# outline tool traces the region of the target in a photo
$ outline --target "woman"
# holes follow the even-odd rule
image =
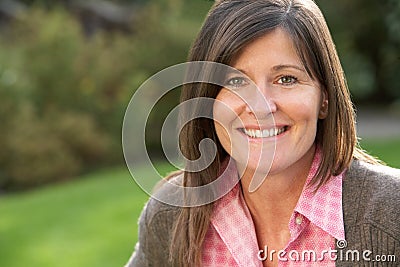
[[[214,105],[208,109],[213,120],[203,119],[191,120],[183,129],[180,135],[181,151],[188,159],[195,160],[201,155],[199,148],[200,141],[206,138],[213,140],[218,148],[214,161],[205,169],[197,172],[187,171],[169,178],[188,187],[205,185],[217,179],[222,172],[229,168],[228,174],[241,180],[228,193],[212,203],[195,207],[180,208],[161,203],[151,198],[142,212],[139,225],[139,242],[127,266],[333,266],[374,265],[377,256],[383,255],[393,261],[392,255],[400,259],[400,213],[396,206],[400,204],[400,176],[398,171],[384,166],[357,147],[354,112],[342,69],[330,34],[319,8],[310,0],[227,0],[217,2],[210,11],[190,53],[189,61],[209,61],[222,63],[240,70],[241,74],[227,75],[224,86],[201,83],[189,84],[182,89],[181,102],[201,97],[215,98]],[[198,111],[207,107],[191,106],[191,110],[182,110],[181,116],[191,116]],[[174,194],[166,187],[161,185],[158,194]],[[255,84],[261,97],[255,97],[252,93]],[[232,158],[236,168],[225,167]]]

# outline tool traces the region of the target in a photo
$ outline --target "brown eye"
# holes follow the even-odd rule
[[[288,75],[286,76],[282,76],[278,81],[279,84],[287,85],[291,85],[297,82],[297,78],[293,76]]]
[[[241,77],[234,77],[230,79],[226,82],[226,85],[230,87],[237,88],[242,86],[247,85],[247,80],[245,78]]]

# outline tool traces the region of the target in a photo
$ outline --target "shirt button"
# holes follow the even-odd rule
[[[297,219],[295,220],[297,225],[300,225],[302,222],[302,218],[303,217],[299,216],[295,218]]]

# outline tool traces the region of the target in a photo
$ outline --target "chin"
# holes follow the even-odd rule
[[[238,168],[238,170],[244,170],[249,171],[253,173],[257,173],[266,175],[270,175],[269,174],[271,170],[271,165],[270,161],[259,161],[261,162],[253,161],[255,162],[251,161],[248,162],[244,161],[236,160]]]

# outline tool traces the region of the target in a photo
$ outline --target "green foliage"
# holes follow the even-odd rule
[[[323,0],[316,0],[325,15],[338,49],[341,60],[345,70],[348,81],[349,87],[358,103],[369,101],[375,104],[385,104],[392,103],[396,98],[400,98],[400,81],[397,76],[400,71],[400,3],[398,0],[376,1],[366,1],[358,0],[354,1],[340,0],[335,1]]]
[[[65,1],[24,1],[29,6],[24,15],[6,28],[2,28],[0,34],[0,145],[2,149],[0,153],[0,190],[24,188],[55,181],[67,179],[94,168],[122,162],[121,129],[125,108],[136,89],[149,77],[166,67],[185,61],[189,47],[200,27],[203,18],[213,1],[154,0],[150,1],[114,1],[126,4],[138,3],[132,25],[133,32],[129,35],[113,32],[99,31],[89,37],[85,36],[76,17],[61,7]],[[338,48],[348,79],[349,86],[356,101],[371,99],[388,103],[400,97],[398,89],[400,85],[397,75],[400,71],[399,47],[400,11],[399,1],[339,1],[317,0],[325,14]],[[150,115],[146,139],[149,149],[159,148],[160,139],[159,131],[163,121],[163,115],[177,104],[179,91],[175,90],[163,98]]]
[[[9,118],[9,122],[5,134],[3,131],[1,162],[3,174],[1,182],[3,186],[9,187],[32,186],[46,182],[53,177],[57,177],[61,179],[74,175],[80,170],[82,162],[75,158],[73,153],[63,140],[52,134],[50,125],[38,119],[34,114],[32,109],[27,105],[23,105],[16,111],[14,116]]]
[[[93,168],[122,162],[121,129],[124,112],[130,98],[134,92],[145,79],[167,66],[185,61],[188,48],[196,33],[193,29],[193,25],[200,25],[199,20],[182,16],[182,0],[164,1],[149,2],[137,11],[137,19],[133,21],[135,32],[131,35],[124,35],[120,33],[99,31],[89,38],[85,36],[77,19],[62,8],[56,6],[46,11],[34,6],[0,35],[0,119],[2,126],[0,133],[0,144],[2,148],[0,155],[0,189],[13,189],[24,188],[54,181],[68,179]],[[161,124],[161,119],[155,115],[149,122],[149,127]],[[171,101],[164,101],[169,106],[178,100],[176,94],[169,97]],[[150,139],[150,146],[158,141],[156,136]],[[175,22],[183,20],[187,22],[183,27]]]
[[[103,117],[111,119],[116,117],[116,110],[110,109],[106,110],[102,105],[118,106],[120,99],[111,99],[105,95],[106,85],[96,88],[84,87],[85,81],[96,79],[80,68],[85,66],[81,63],[91,62],[95,66],[96,56],[104,47],[95,42],[89,45],[81,34],[79,24],[61,9],[47,13],[41,10],[32,9],[24,19],[12,25],[13,31],[7,35],[3,35],[0,46],[2,67],[0,71],[2,85],[0,89],[2,109],[0,115],[3,125],[1,142],[3,149],[0,158],[0,163],[3,168],[0,178],[1,187],[16,188],[27,187],[51,181],[66,179],[88,168],[90,164],[107,162],[108,152],[112,151],[110,130],[99,123]],[[116,96],[121,90],[118,86],[111,89]],[[100,102],[103,98],[108,101]],[[116,55],[122,57],[126,55]]]

